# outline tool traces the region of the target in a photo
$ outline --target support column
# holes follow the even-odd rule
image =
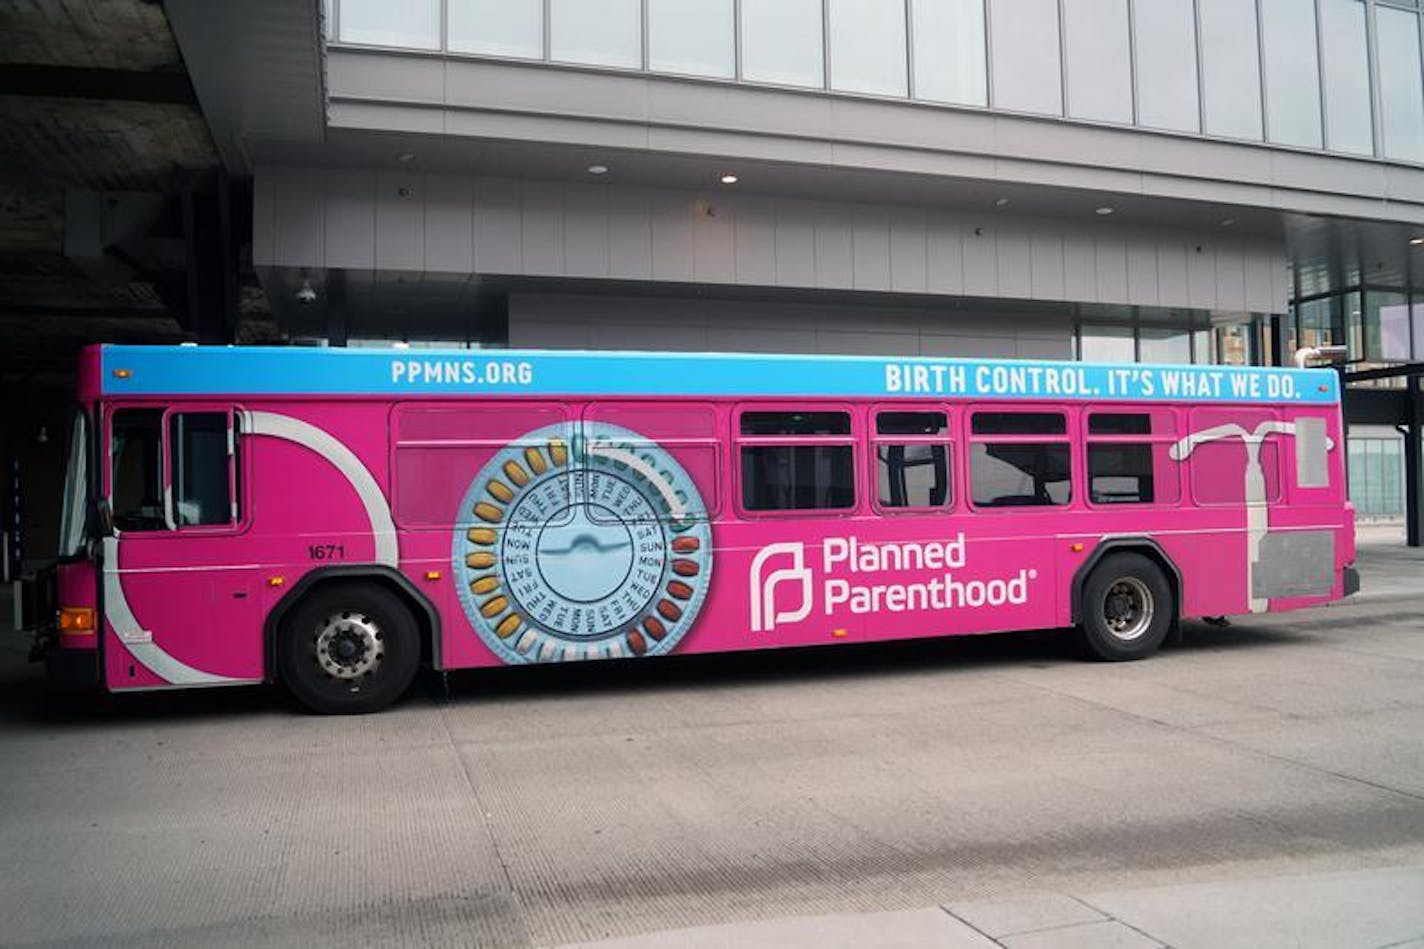
[[[1424,547],[1424,504],[1420,504],[1424,496],[1424,472],[1421,463],[1421,437],[1424,433],[1424,406],[1419,387],[1420,377],[1407,377],[1408,386],[1406,393],[1406,425],[1399,428],[1404,437],[1406,522],[1406,542],[1409,547]]]

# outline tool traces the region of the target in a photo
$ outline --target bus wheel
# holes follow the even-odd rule
[[[1095,567],[1083,587],[1081,602],[1081,642],[1089,655],[1102,660],[1117,661],[1145,658],[1155,652],[1164,640],[1173,619],[1174,605],[1172,590],[1161,570],[1154,562],[1141,554],[1126,552],[1107,556]]]
[[[276,651],[279,679],[300,704],[321,714],[356,714],[376,711],[390,704],[402,695],[415,677],[420,657],[420,637],[416,622],[404,604],[391,592],[373,584],[320,587],[297,604],[280,625]]]

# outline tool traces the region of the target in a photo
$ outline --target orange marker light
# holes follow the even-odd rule
[[[1076,552],[1082,552],[1085,546],[1081,543],[1075,543],[1070,546],[1071,551]]]
[[[124,379],[130,378],[132,374],[131,370],[125,369],[115,369],[112,374],[115,378]]]
[[[93,634],[96,629],[96,621],[95,612],[92,608],[84,607],[68,607],[59,609],[58,622],[60,632],[70,634]]]
[[[845,629],[834,629],[831,635],[835,638],[843,638],[848,635],[848,631]]]
[[[442,575],[440,571],[427,571],[424,578],[429,581],[437,581],[441,579]]]
[[[268,579],[269,586],[274,587],[279,587],[285,584],[285,580],[284,576],[273,576]]]

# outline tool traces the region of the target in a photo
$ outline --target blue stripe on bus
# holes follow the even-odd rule
[[[1333,371],[1216,366],[1117,365],[1041,361],[874,357],[487,350],[402,350],[235,347],[152,347],[108,345],[102,347],[102,392],[109,396],[364,395],[407,396],[461,395],[624,396],[806,396],[872,398],[920,397],[1225,402],[1332,404],[1339,401],[1338,377]]]

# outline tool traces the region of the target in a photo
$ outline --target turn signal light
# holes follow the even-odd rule
[[[129,379],[132,375],[131,370],[122,368],[113,370],[113,376],[119,379]]]
[[[94,609],[85,607],[70,607],[60,609],[58,616],[59,629],[62,633],[75,634],[83,634],[92,633],[96,631],[95,613]]]

